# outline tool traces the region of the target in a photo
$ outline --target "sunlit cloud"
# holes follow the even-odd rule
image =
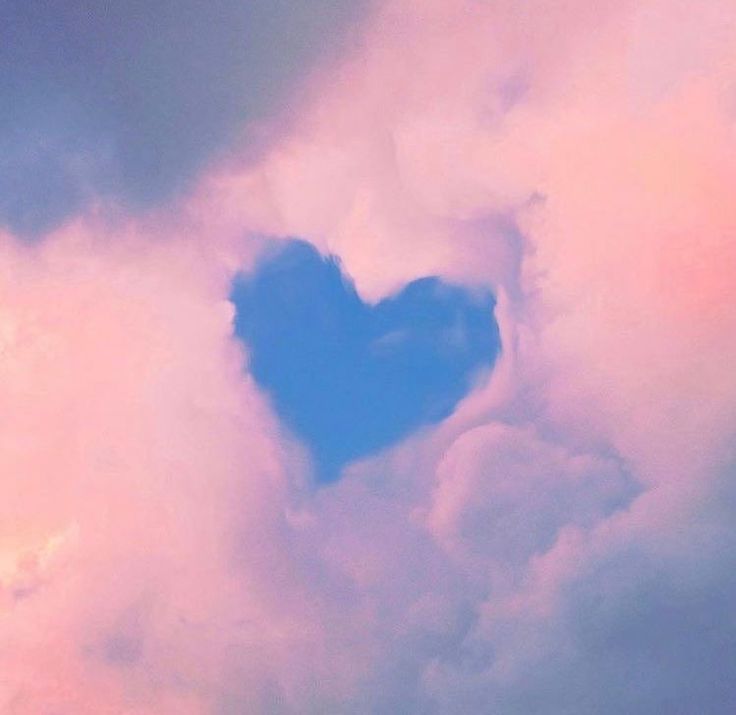
[[[17,195],[3,188],[0,262],[0,711],[135,714],[281,713],[730,714],[736,709],[734,430],[736,414],[736,211],[730,195],[736,182],[736,10],[728,0],[608,2],[466,2],[383,0],[344,16],[294,3],[294,17],[311,20],[302,42],[290,36],[289,4],[248,6],[263,23],[247,27],[254,54],[220,56],[217,32],[169,49],[142,43],[128,22],[105,20],[123,46],[154,52],[145,96],[115,98],[112,136],[135,172],[87,170],[107,154],[76,150],[56,113],[26,128],[43,143],[43,171],[34,165]],[[73,77],[131,69],[83,21],[73,21],[83,47],[108,64],[103,72],[83,52]],[[271,84],[271,51],[255,52],[273,36],[296,50],[284,59],[284,81]],[[15,33],[13,66],[33,29],[50,27],[48,9]],[[33,243],[11,209],[19,200],[29,221],[45,228]],[[0,130],[0,142],[26,152],[15,123]],[[147,135],[125,117],[141,108],[158,129]],[[253,119],[257,104],[260,142],[239,131]],[[189,38],[200,11],[173,23]],[[170,150],[159,177],[144,168]],[[22,96],[48,96],[28,77]],[[212,52],[214,65],[198,66],[195,49]],[[95,93],[83,107],[105,108]],[[246,7],[224,3],[237,19]],[[132,195],[145,192],[145,212]]]

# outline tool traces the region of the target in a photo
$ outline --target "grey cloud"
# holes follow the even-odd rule
[[[0,5],[0,169],[0,221],[20,232],[36,233],[50,227],[95,195],[111,196],[134,208],[143,208],[175,194],[250,121],[261,119],[276,111],[308,68],[323,54],[337,47],[349,22],[356,19],[368,0],[172,0],[109,2],[82,0],[54,3],[47,0],[9,0]]]
[[[583,567],[560,593],[560,608],[544,620],[511,620],[494,622],[492,629],[476,632],[463,644],[465,649],[486,647],[489,654],[484,669],[454,666],[436,694],[433,711],[447,713],[462,712],[561,715],[616,715],[623,713],[634,715],[729,715],[736,710],[736,625],[732,605],[736,596],[736,551],[732,528],[733,514],[719,523],[710,509],[697,520],[683,526],[678,538],[690,546],[668,551],[653,543],[629,541]],[[495,663],[519,662],[512,676],[494,669]]]

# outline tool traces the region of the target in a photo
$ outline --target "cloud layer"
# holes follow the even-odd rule
[[[44,233],[100,197],[124,202],[129,210],[141,211],[184,191],[202,168],[229,155],[227,148],[238,140],[246,145],[248,154],[256,155],[279,131],[279,123],[288,119],[279,106],[296,104],[296,90],[316,64],[340,53],[350,26],[366,8],[362,0],[335,3],[330,0],[216,0],[205,5],[192,0],[100,4],[89,0],[49,3],[44,0],[8,0],[0,10],[0,63],[3,67],[0,100],[6,109],[0,124],[0,223],[29,237]]]
[[[728,0],[615,2],[464,2],[384,0],[362,24],[359,43],[311,85],[290,127],[259,160],[206,171],[192,194],[144,219],[85,213],[34,246],[4,234],[0,248],[0,713],[360,713],[731,714],[736,707],[735,547],[736,215],[730,196],[736,177],[736,10]],[[287,434],[247,370],[247,355],[233,334],[232,277],[253,265],[266,236],[300,236],[340,259],[364,300],[378,301],[425,274],[496,293],[502,352],[492,374],[444,421],[347,467],[340,482],[319,490],[311,483],[303,447]]]

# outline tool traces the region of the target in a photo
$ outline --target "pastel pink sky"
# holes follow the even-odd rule
[[[72,219],[41,242],[27,243],[6,232],[0,245],[0,714],[204,715],[211,713],[666,713],[730,714],[736,710],[736,628],[733,623],[736,370],[736,5],[730,0],[518,1],[381,0],[357,30],[346,55],[319,68],[296,97],[277,142],[254,163],[235,148],[183,198],[142,218],[96,206]],[[450,418],[348,468],[339,483],[315,491],[302,452],[246,369],[246,350],[233,335],[229,287],[235,272],[252,266],[265,237],[300,237],[339,257],[365,300],[375,301],[428,274],[496,292],[503,350],[491,377],[467,396]]]

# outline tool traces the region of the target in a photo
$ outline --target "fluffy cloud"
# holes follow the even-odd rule
[[[209,175],[173,215],[116,226],[88,216],[34,247],[5,238],[2,245],[0,508],[0,704],[7,712],[194,713],[259,712],[730,713],[734,710],[734,484],[736,217],[729,195],[736,170],[734,124],[736,11],[726,1],[613,3],[385,1],[365,25],[361,43],[318,84],[287,136],[256,164]],[[258,250],[257,233],[301,237],[339,255],[363,296],[375,301],[426,273],[496,290],[503,351],[492,375],[443,423],[346,469],[342,481],[317,491],[308,483],[299,446],[291,443],[246,371],[243,351],[231,335],[230,279]]]
[[[242,356],[230,340],[231,308],[220,296],[219,277],[183,242],[161,246],[122,236],[119,243],[94,238],[94,230],[76,226],[35,250],[21,248],[6,239],[3,249],[3,441],[2,456],[3,648],[3,694],[6,712],[36,712],[53,707],[82,712],[138,712],[160,689],[171,702],[164,711],[181,712],[180,700],[215,698],[208,693],[217,681],[209,643],[212,630],[235,641],[252,627],[246,622],[237,635],[221,575],[246,564],[252,587],[239,598],[239,619],[256,613],[271,588],[275,572],[259,560],[278,544],[278,506],[284,478],[266,410],[251,383],[241,377]],[[255,528],[264,547],[257,560],[236,557],[242,532]],[[262,593],[256,584],[268,574]],[[164,708],[155,698],[152,713]]]

